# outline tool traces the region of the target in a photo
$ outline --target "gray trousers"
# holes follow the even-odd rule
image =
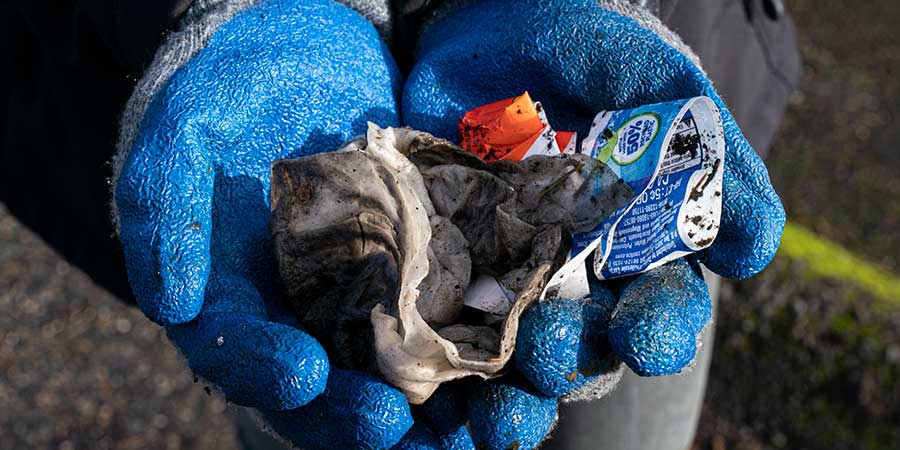
[[[704,332],[703,342],[692,368],[681,374],[662,377],[639,377],[629,370],[611,394],[597,401],[568,404],[560,407],[557,429],[541,448],[545,450],[687,450],[692,444],[700,413],[713,350],[714,328],[719,290],[721,279],[704,269],[705,276],[713,303],[713,320]],[[261,430],[259,423],[246,408],[234,406],[232,408],[240,439],[246,450],[282,450],[291,448]]]

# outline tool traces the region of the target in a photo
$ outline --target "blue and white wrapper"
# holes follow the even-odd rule
[[[568,262],[553,275],[544,292],[545,297],[581,298],[588,294],[588,269],[600,280],[641,273],[683,256],[703,249],[712,244],[718,232],[722,208],[722,186],[725,152],[724,134],[719,110],[711,99],[702,96],[676,101],[642,106],[631,109],[601,112],[595,117],[590,133],[582,144],[581,153],[600,159],[630,186],[637,195],[591,231],[574,235],[573,247]]]

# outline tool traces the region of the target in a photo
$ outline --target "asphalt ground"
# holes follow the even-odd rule
[[[138,309],[128,306],[92,283],[88,277],[64,261],[34,235],[14,220],[0,204],[0,449],[213,449],[237,448],[234,432],[223,399],[206,392],[203,385],[195,382],[182,357],[166,339],[163,329],[147,320]]]

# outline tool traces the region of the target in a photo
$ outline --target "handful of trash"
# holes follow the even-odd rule
[[[587,295],[587,257],[593,254],[598,279],[608,278],[616,243],[629,240],[616,234],[617,227],[656,180],[671,151],[656,149],[648,176],[632,180],[603,154],[622,155],[619,147],[631,142],[627,123],[613,130],[617,143],[593,129],[581,153],[575,153],[575,133],[553,132],[540,106],[524,94],[471,111],[459,121],[464,148],[421,131],[404,128],[381,128],[371,123],[366,135],[348,142],[337,151],[273,163],[271,177],[271,226],[286,300],[306,330],[323,344],[333,365],[378,373],[404,392],[411,404],[423,403],[441,383],[472,375],[488,378],[500,375],[514,351],[519,316],[534,302],[562,295],[572,298]],[[688,141],[698,163],[688,168],[681,157],[681,172],[689,172],[682,191],[683,201],[660,212],[675,211],[670,223],[683,221],[678,216],[688,203],[687,186],[692,183],[711,193],[718,186],[720,211],[721,170],[712,168],[723,158],[724,143],[717,143],[715,126],[705,140],[698,124],[691,123],[698,139]],[[712,114],[715,105],[692,98],[661,141],[655,142],[659,121],[651,137],[638,145],[666,147],[686,115]],[[639,271],[675,258],[681,247],[667,252],[651,245],[646,252],[652,260]],[[704,226],[718,225],[715,205],[698,213]],[[646,148],[631,163],[641,160]]]

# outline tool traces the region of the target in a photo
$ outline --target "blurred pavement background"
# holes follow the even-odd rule
[[[720,306],[716,352],[695,449],[879,449],[900,448],[900,202],[900,2],[889,0],[859,2],[788,0],[799,30],[806,74],[770,156],[770,170],[791,221],[778,256],[768,270],[751,281],[727,284]],[[12,218],[0,204],[0,449],[47,448],[56,449],[237,448],[224,401],[195,381],[158,326],[96,286]]]
[[[128,306],[92,283],[88,277],[65,262],[34,235],[19,224],[0,206],[0,450],[25,449],[226,449],[237,448],[232,425],[225,412],[225,402],[217,396],[208,394],[201,383],[195,383],[180,354],[167,341],[163,329],[147,320],[137,308]]]
[[[786,2],[797,24],[805,73],[768,160],[773,182],[786,207],[790,223],[775,261],[764,273],[749,281],[728,284],[720,302],[715,353],[696,449],[900,449],[900,269],[900,19],[900,2],[889,0],[859,2],[794,0]]]

